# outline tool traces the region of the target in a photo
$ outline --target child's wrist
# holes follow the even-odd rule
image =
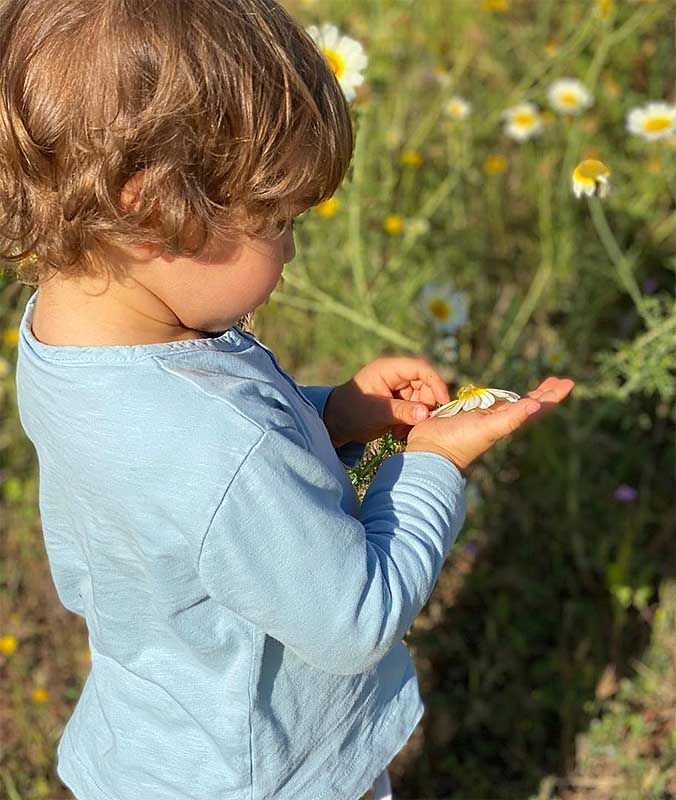
[[[344,413],[344,405],[342,395],[343,384],[333,388],[329,394],[324,407],[323,419],[334,448],[338,448],[352,440],[346,428],[346,416]]]

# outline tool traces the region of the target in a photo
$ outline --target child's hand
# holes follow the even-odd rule
[[[469,412],[462,411],[451,417],[435,417],[425,421],[412,432],[407,441],[407,451],[435,452],[447,458],[465,475],[468,467],[482,454],[492,447],[497,441],[510,435],[527,422],[541,417],[552,410],[568,396],[576,384],[572,379],[549,376],[536,388],[516,402],[508,402],[486,409],[476,409]],[[533,414],[529,414],[528,409],[533,404],[538,407]]]
[[[391,432],[394,438],[403,439],[412,427],[421,421],[414,416],[416,409],[422,409],[425,419],[438,403],[444,404],[450,402],[449,391],[444,381],[431,364],[423,358],[412,357],[382,356],[374,360],[358,371],[352,379],[334,388],[328,398],[324,412],[324,420],[333,444],[337,447],[351,441],[367,443]]]

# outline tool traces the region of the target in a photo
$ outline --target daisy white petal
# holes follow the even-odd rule
[[[609,190],[609,178],[611,173],[609,168],[603,162],[593,159],[588,159],[579,163],[574,170],[572,176],[572,186],[575,196],[579,198],[583,195],[592,196],[597,195],[601,197],[605,197]]]
[[[326,58],[340,85],[349,102],[357,95],[355,89],[363,83],[364,79],[362,72],[368,64],[368,59],[361,44],[357,41],[341,33],[336,26],[331,23],[324,23],[320,28],[313,24],[305,30],[315,42]]]
[[[495,398],[492,393],[492,389],[483,393],[480,397],[479,409],[486,409],[495,404]]]
[[[511,402],[515,402],[521,398],[517,393],[506,390],[489,388],[468,384],[459,388],[457,399],[436,409],[429,414],[435,416],[445,417],[454,415],[462,411],[470,412],[476,409],[485,410],[495,404],[496,398],[505,399]]]
[[[471,104],[464,99],[458,96],[453,96],[448,101],[445,108],[446,114],[453,119],[461,120],[467,117],[471,111]]]
[[[543,124],[541,116],[534,104],[528,102],[524,102],[508,109],[503,112],[502,116],[506,123],[504,131],[509,137],[519,141],[524,141],[539,134],[543,128]]]
[[[481,402],[481,394],[476,394],[466,400],[464,408],[468,411],[473,410],[479,406]]]
[[[462,292],[456,291],[450,282],[444,285],[436,284],[426,284],[421,291],[420,300],[423,312],[437,329],[446,333],[452,333],[465,324],[468,318],[468,303],[467,296]]]
[[[427,417],[442,416],[453,416],[461,410],[462,404],[459,400],[456,399],[433,410]]]
[[[589,107],[593,104],[593,97],[584,85],[579,80],[568,78],[563,78],[551,84],[548,91],[548,100],[553,109],[564,114],[578,114]]]
[[[629,132],[650,141],[654,141],[665,138],[676,132],[676,106],[662,102],[649,102],[643,106],[632,109],[627,116],[626,125]]]
[[[488,391],[496,397],[500,399],[505,399],[511,402],[515,402],[522,398],[517,393],[507,390],[498,389],[494,388],[490,388],[486,391]]]

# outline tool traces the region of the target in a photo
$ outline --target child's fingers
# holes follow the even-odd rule
[[[504,408],[500,409],[500,413],[494,413],[486,415],[486,421],[482,423],[483,431],[492,443],[513,433],[527,421],[531,417],[531,413],[528,409],[533,405],[537,406],[539,401],[535,401],[533,398],[527,397],[515,402],[507,404]]]
[[[554,376],[549,376],[535,389],[524,395],[522,399],[533,399],[539,402],[550,402],[557,403],[564,399],[570,392],[576,383],[570,379],[561,379]],[[506,402],[494,410],[497,412],[503,412],[508,409],[511,403]]]
[[[558,380],[555,376],[549,376],[535,389],[529,392],[525,395],[537,399],[545,392],[551,389],[555,385]]]
[[[531,419],[537,419],[554,408],[558,404],[567,397],[574,387],[575,383],[567,378],[559,381],[552,388],[545,391],[535,398],[540,405],[540,409],[531,416]]]

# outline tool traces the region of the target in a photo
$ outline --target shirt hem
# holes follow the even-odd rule
[[[394,746],[370,748],[369,767],[360,780],[341,787],[331,784],[329,791],[319,795],[313,796],[313,800],[358,800],[371,788],[376,778],[390,763],[405,745],[424,715],[425,707],[423,702],[420,698],[413,708],[413,712],[398,721],[399,735]],[[403,709],[398,703],[386,717],[380,728],[380,739],[384,738]],[[349,776],[355,761],[364,755],[364,746],[356,746],[353,757],[342,767],[344,776]],[[399,696],[402,701],[403,696],[414,690],[418,693],[418,685],[415,677],[406,684]]]
[[[76,800],[118,800],[100,788],[85,765],[81,760],[73,747],[66,727],[63,733],[59,747],[57,751],[59,757],[56,769],[57,775],[73,794]],[[69,755],[82,771],[77,780],[63,767],[69,762],[62,758],[61,749],[66,748]],[[80,794],[80,785],[82,789],[87,794]]]
[[[420,700],[415,706],[412,714],[408,714],[399,724],[401,734],[394,745],[386,748],[372,747],[369,758],[369,767],[360,779],[340,788],[333,783],[328,790],[319,795],[313,795],[311,800],[358,800],[371,788],[376,778],[389,764],[410,738],[425,712],[424,703]],[[100,788],[74,749],[65,728],[58,751],[60,757],[56,769],[57,775],[74,796],[75,800],[118,800]],[[380,729],[380,738],[387,734],[401,709],[398,704],[386,718]],[[343,774],[348,777],[357,758],[364,755],[364,746],[357,746],[353,755],[342,767]],[[81,771],[77,776],[67,768],[72,764],[76,764]],[[417,688],[417,682],[413,680],[406,685]],[[64,759],[61,751],[65,747]]]
[[[407,728],[406,737],[404,741],[389,751],[385,759],[384,765],[373,772],[368,780],[363,786],[354,793],[349,796],[346,795],[339,800],[359,800],[368,790],[372,788],[375,780],[390,764],[394,758],[403,748],[408,741],[418,725],[424,714],[425,708],[423,703],[418,706],[418,710],[413,718],[413,722]],[[328,795],[326,800],[329,800]]]

